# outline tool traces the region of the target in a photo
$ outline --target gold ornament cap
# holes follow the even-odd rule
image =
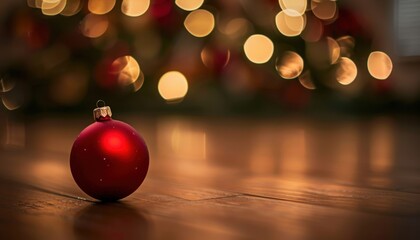
[[[93,115],[95,120],[98,121],[102,121],[111,119],[112,115],[111,108],[108,106],[106,106],[105,101],[101,100],[98,100],[96,104],[96,108],[93,111]]]

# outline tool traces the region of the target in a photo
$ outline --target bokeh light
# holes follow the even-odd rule
[[[285,13],[285,11],[281,11],[276,15],[275,20],[276,25],[278,30],[284,35],[290,37],[299,35],[302,32],[305,27],[305,20],[303,16],[301,15],[297,15],[291,16]]]
[[[123,0],[121,7],[121,9],[122,13],[128,16],[133,17],[141,16],[142,15],[149,9],[150,5],[150,0]]]
[[[60,14],[64,16],[72,16],[76,14],[80,11],[82,7],[81,0],[67,0],[67,3],[65,7],[61,12]]]
[[[336,79],[339,83],[343,85],[347,85],[353,82],[355,79],[357,75],[357,68],[354,62],[350,59],[346,57],[342,57],[337,61]]]
[[[369,73],[375,78],[380,80],[384,80],[388,78],[391,73],[393,68],[393,64],[391,59],[390,58],[386,53],[379,51],[375,51],[371,53],[370,54],[367,61],[367,65]]]
[[[88,5],[88,9],[91,13],[98,14],[105,14],[109,12],[114,8],[116,1],[114,0],[89,0]]]
[[[274,51],[274,45],[272,41],[267,37],[264,35],[258,34],[256,34],[251,36],[245,41],[244,46],[244,50],[245,54],[250,61],[254,63],[260,64],[268,62],[272,56]]]
[[[170,71],[161,76],[158,85],[158,90],[160,94],[165,100],[170,101],[176,101],[181,99],[184,98],[188,91],[188,82],[185,76],[181,73],[177,71]]]
[[[340,47],[338,43],[332,38],[331,37],[327,37],[326,39],[327,41],[329,53],[330,63],[332,64],[336,63],[338,59],[340,56]]]
[[[279,4],[281,8],[287,15],[292,16],[299,16],[304,14],[306,10],[307,6],[307,0],[279,0]]]
[[[5,108],[11,111],[15,110],[21,107],[25,102],[25,90],[24,85],[20,84],[16,81],[9,78],[7,78],[8,79],[7,81],[3,80],[2,83],[2,91],[0,96],[3,104]]]
[[[8,78],[0,78],[0,93],[3,93],[8,92],[13,89],[15,85],[15,81],[12,80]]]
[[[208,35],[213,31],[215,24],[215,20],[213,14],[207,10],[199,9],[189,13],[184,22],[184,26],[188,31],[190,33],[194,36],[197,37],[204,37]]]
[[[298,79],[301,85],[307,89],[312,90],[316,89],[316,88],[313,82],[311,74],[309,70],[305,70],[298,78]]]
[[[117,77],[119,85],[123,86],[127,86],[132,84],[137,81],[140,75],[141,70],[139,65],[137,61],[131,56],[123,56],[114,60],[111,65],[112,72],[110,73],[118,75],[117,76]]]
[[[218,71],[225,67],[229,62],[230,58],[230,50],[228,49],[219,49],[207,46],[202,49],[200,56],[203,63],[206,67],[212,70]]]
[[[346,35],[341,37],[336,40],[340,47],[340,56],[345,57],[351,57],[352,53],[353,53],[353,49],[355,46],[355,41],[353,37],[351,36]]]
[[[144,76],[143,71],[140,71],[140,74],[137,80],[131,85],[129,86],[132,86],[132,90],[135,92],[136,92],[142,87],[144,83],[144,78],[145,80]]]
[[[36,8],[41,8],[42,4],[42,0],[27,0],[27,4],[29,7]]]
[[[86,15],[84,19],[82,20],[81,29],[82,34],[87,37],[91,38],[95,38],[99,37],[105,33],[108,28],[109,22],[107,16],[103,15],[99,15],[91,14],[91,13]]]
[[[302,73],[304,66],[304,62],[301,56],[296,53],[292,51],[286,51],[282,56],[277,59],[276,65],[276,69],[280,76],[285,79],[292,79],[297,77]]]
[[[200,8],[204,1],[205,0],[175,0],[175,4],[182,9],[188,11],[192,11],[197,9]]]
[[[306,25],[300,36],[307,42],[316,42],[320,40],[322,36],[324,31],[324,27],[322,21],[310,14],[308,14],[306,18]]]
[[[1,98],[2,100],[3,106],[8,110],[12,111],[18,109],[21,105],[21,103],[20,102],[16,102],[11,99],[7,97],[3,97]]]
[[[334,0],[311,0],[311,9],[314,15],[320,19],[324,20],[328,20],[333,19],[336,14],[337,8],[336,1]]]
[[[54,16],[59,14],[62,12],[66,5],[66,0],[43,0],[41,5],[41,9],[43,14],[49,16]]]
[[[238,39],[242,37],[247,33],[250,28],[250,23],[247,19],[243,18],[235,18],[230,20],[224,25],[219,25],[219,27],[220,31],[228,36],[232,39]]]

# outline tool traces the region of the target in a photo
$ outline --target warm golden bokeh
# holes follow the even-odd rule
[[[244,18],[234,18],[226,23],[226,25],[224,26],[219,25],[219,28],[221,32],[227,35],[232,39],[237,39],[244,36],[246,34],[250,27],[250,25],[249,21]]]
[[[54,16],[59,14],[62,12],[66,5],[66,0],[44,0],[43,2],[42,0],[41,9],[43,14],[49,16]]]
[[[302,73],[304,66],[304,62],[301,56],[294,52],[290,51],[286,51],[282,56],[277,59],[276,65],[276,69],[281,77],[285,79],[292,79],[297,77]]]
[[[391,59],[390,58],[386,53],[379,51],[374,51],[369,55],[367,63],[368,70],[371,75],[375,78],[380,80],[384,80],[388,78],[391,73],[393,68],[393,64]]]
[[[311,9],[314,15],[320,19],[324,20],[328,20],[333,19],[336,14],[337,8],[336,1],[334,0],[312,0],[311,3]]]
[[[108,18],[104,15],[96,15],[91,13],[86,15],[81,24],[81,32],[82,32],[84,36],[91,38],[96,38],[101,36],[105,33],[108,28],[109,23]]]
[[[140,74],[137,80],[131,85],[134,92],[136,92],[143,86],[145,78],[143,72],[144,71],[140,71]]]
[[[353,53],[353,49],[355,46],[355,39],[351,36],[346,35],[348,36],[343,36],[339,38],[336,40],[340,47],[340,56],[345,57],[351,57],[352,53]]]
[[[3,104],[5,108],[11,111],[15,110],[21,107],[24,103],[24,97],[21,91],[17,90],[17,92],[15,89],[15,92],[10,92],[10,94],[0,96]]]
[[[201,52],[200,56],[203,63],[206,67],[210,69],[214,69],[217,61],[221,61],[223,62],[222,67],[224,67],[229,63],[230,57],[230,53],[229,49],[224,50],[224,51],[219,53],[219,55],[214,53],[213,49],[212,49],[208,47],[204,47]]]
[[[137,61],[131,56],[122,56],[113,61],[112,66],[112,68],[118,79],[118,83],[123,86],[127,86],[132,84],[137,81],[140,75],[141,71],[140,67]]]
[[[141,16],[142,15],[149,9],[150,5],[150,0],[123,0],[122,4],[121,5],[121,9],[122,13],[128,16],[133,17]]]
[[[88,9],[91,13],[98,14],[105,14],[109,12],[114,8],[116,1],[114,0],[89,0],[88,5]]]
[[[200,8],[204,1],[205,0],[175,0],[175,4],[182,9],[188,11],[192,11],[197,9]]]
[[[281,11],[276,15],[275,20],[276,25],[279,32],[288,37],[297,36],[302,32],[305,27],[305,20],[304,16],[300,15],[291,16],[285,13],[285,11]]]
[[[82,7],[81,0],[67,0],[67,3],[65,7],[61,13],[60,14],[64,16],[72,16],[76,14],[80,11]]]
[[[243,47],[244,49],[245,54],[250,61],[254,63],[260,64],[268,62],[272,56],[274,51],[274,45],[272,41],[267,37],[264,35],[259,34],[255,34],[255,35],[250,36],[245,42]]]
[[[27,0],[27,4],[29,7],[36,8],[41,8],[42,4],[42,0]]]
[[[332,38],[331,37],[327,37],[326,39],[327,41],[329,53],[330,63],[332,64],[336,63],[338,59],[340,56],[340,47],[338,43]]]
[[[307,6],[307,0],[279,0],[279,4],[281,8],[287,15],[292,16],[299,16],[304,14],[306,10]]]
[[[204,37],[208,35],[213,31],[215,24],[215,20],[213,14],[207,10],[199,9],[189,13],[184,22],[184,26],[188,31],[190,33],[194,36],[197,37]]]
[[[188,82],[185,76],[181,73],[177,71],[170,71],[161,76],[158,85],[158,90],[160,94],[165,100],[170,101],[176,101],[181,99],[184,98],[188,91]]]
[[[339,83],[343,85],[347,85],[353,82],[355,79],[357,75],[357,68],[354,62],[350,59],[346,57],[341,57],[338,61],[337,63],[336,78]]]
[[[312,90],[316,89],[316,88],[312,80],[311,74],[309,70],[305,70],[298,78],[298,79],[301,85],[307,89]]]
[[[8,79],[2,78],[0,78],[0,93],[4,93],[8,92],[13,89],[16,83],[14,82],[16,81],[12,81]]]
[[[306,25],[304,29],[300,35],[306,42],[316,42],[320,40],[322,36],[324,31],[324,27],[322,21],[312,15],[308,15],[306,19]]]

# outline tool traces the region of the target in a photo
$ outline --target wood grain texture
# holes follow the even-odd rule
[[[420,150],[417,145],[420,139],[420,127],[416,120],[387,118],[319,121],[298,118],[280,119],[216,119],[167,117],[157,118],[143,118],[125,116],[121,119],[135,126],[148,142],[151,158],[149,173],[144,183],[134,194],[117,203],[100,203],[82,193],[71,177],[68,161],[69,152],[74,138],[88,123],[75,118],[59,118],[37,119],[18,125],[24,128],[24,142],[3,142],[0,157],[0,239],[280,239],[420,239]],[[9,139],[15,133],[8,128]]]

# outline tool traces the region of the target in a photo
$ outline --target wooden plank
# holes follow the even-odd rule
[[[301,121],[296,122],[256,120],[244,121],[231,120],[225,121],[182,118],[148,119],[135,118],[126,118],[140,128],[148,142],[152,159],[148,176],[139,190],[119,203],[109,204],[99,204],[84,194],[77,186],[71,176],[68,164],[68,154],[73,140],[85,123],[73,120],[40,120],[31,123],[26,130],[27,144],[23,150],[0,150],[0,239],[97,239],[119,238],[188,239],[276,239],[280,237],[288,239],[324,239],[329,238],[352,239],[416,239],[420,238],[420,175],[416,143],[420,140],[419,127],[415,124],[402,125],[398,122],[380,121],[364,122],[352,121],[330,124],[326,132],[324,124]]]
[[[246,196],[236,196],[214,199],[190,201],[178,199],[172,201],[145,194],[139,194],[120,203],[112,204],[95,204],[23,187],[13,185],[0,181],[1,194],[9,197],[0,200],[0,220],[2,228],[1,236],[21,238],[40,239],[50,238],[55,239],[105,238],[118,236],[127,239],[137,238],[174,239],[198,239],[231,238],[252,239],[258,236],[267,239],[276,239],[280,236],[290,239],[299,238],[322,239],[340,236],[341,239],[379,238],[381,239],[410,238],[414,239],[419,236],[419,218],[408,218],[364,213],[313,205]],[[18,225],[20,231],[15,230]],[[14,203],[11,209],[10,202]]]

